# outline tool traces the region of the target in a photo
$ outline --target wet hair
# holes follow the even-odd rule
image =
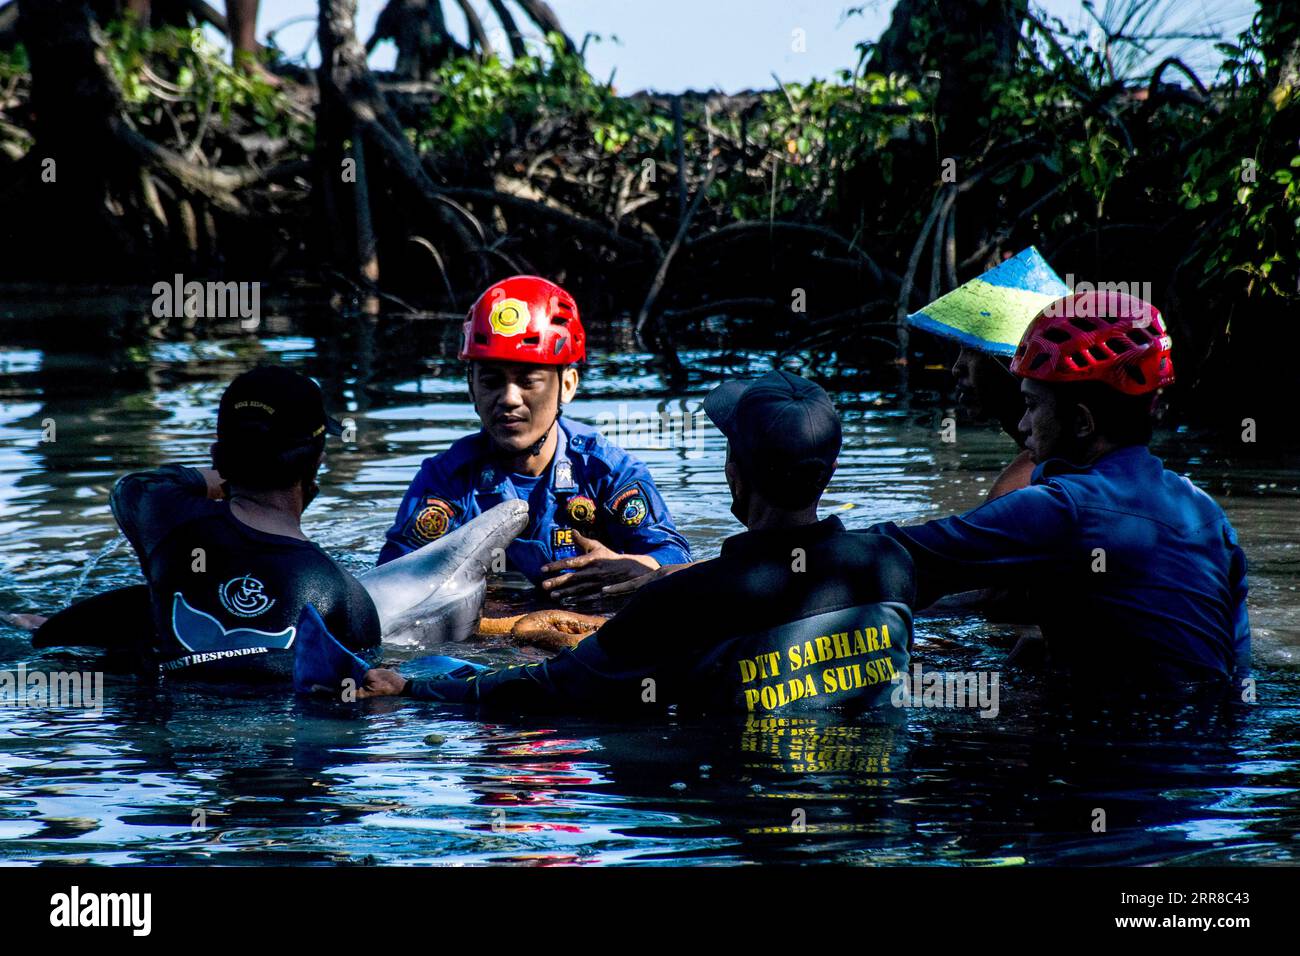
[[[1084,405],[1090,410],[1096,430],[1116,446],[1147,445],[1152,439],[1155,393],[1129,395],[1100,382],[1083,382],[1050,385],[1063,426],[1072,434],[1078,414],[1077,405]]]
[[[318,469],[320,457],[325,447],[325,435],[288,450],[274,450],[254,439],[220,439],[210,447],[213,466],[227,483],[254,490],[279,490],[291,488],[302,482],[314,479]]]

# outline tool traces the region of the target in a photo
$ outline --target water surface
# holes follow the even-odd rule
[[[768,861],[962,865],[1293,862],[1297,855],[1300,709],[1296,471],[1226,458],[1212,435],[1161,434],[1155,451],[1223,502],[1250,557],[1258,704],[1226,713],[1074,714],[1057,705],[1035,672],[1001,665],[1018,631],[966,614],[920,620],[916,659],[929,669],[1000,671],[1000,714],[987,720],[971,709],[911,709],[869,718],[661,720],[637,723],[552,718],[483,722],[425,704],[390,700],[351,706],[249,692],[242,696],[107,675],[103,711],[0,707],[0,862],[127,864],[730,864]],[[0,348],[0,611],[49,611],[73,597],[139,580],[135,558],[117,537],[106,496],[116,476],[167,461],[205,464],[220,390],[232,376],[260,361],[283,361],[320,379],[335,413],[356,420],[356,442],[330,450],[320,497],[303,519],[309,535],[354,570],[370,564],[404,490],[422,460],[476,426],[454,351],[455,323],[394,317],[335,319],[303,307],[252,335],[219,328],[199,338],[133,332],[131,322],[43,315],[39,329],[11,324]],[[938,405],[924,401],[943,376],[917,373],[912,400],[900,399],[892,372],[865,372],[834,356],[796,356],[831,391],[845,419],[845,452],[823,507],[852,526],[950,513],[978,504],[1012,447],[994,428],[963,423],[953,444],[938,440]],[[662,448],[638,448],[698,556],[710,557],[738,527],[728,510],[721,435],[691,415],[721,373],[761,373],[772,355],[687,352],[687,379],[670,381],[620,333],[600,335],[578,400],[565,414],[594,423],[619,415],[671,413],[700,427]],[[33,652],[24,632],[0,623],[0,669],[96,669],[96,658],[72,651]],[[466,645],[454,652],[488,662],[520,661],[535,652]],[[523,593],[506,585],[493,588],[492,601],[517,605]],[[1092,828],[1098,807],[1106,812],[1105,833]],[[51,420],[57,440],[38,441]],[[673,627],[691,626],[685,607]]]

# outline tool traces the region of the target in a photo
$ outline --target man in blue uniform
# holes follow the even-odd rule
[[[603,586],[647,574],[661,566],[690,562],[689,545],[678,530],[645,465],[587,426],[561,419],[562,406],[573,399],[580,379],[575,365],[585,359],[585,335],[574,299],[558,285],[534,276],[514,276],[491,287],[475,302],[466,320],[460,358],[469,362],[468,387],[483,428],[426,461],[403,499],[378,560],[381,564],[435,540],[508,497],[529,501],[530,525],[505,551],[510,566],[558,598],[596,595]]]
[[[1080,293],[1049,305],[1026,329],[1010,368],[1020,379],[1026,409],[1019,425],[1036,465],[1029,485],[965,514],[904,528],[888,522],[873,529],[901,543],[914,558],[920,609],[943,595],[991,585],[1026,587],[1033,617],[1041,625],[1051,662],[1096,693],[1111,688],[1145,691],[1234,686],[1249,670],[1250,650],[1245,559],[1233,529],[1217,503],[1185,478],[1167,470],[1149,451],[1151,405],[1158,389],[1174,381],[1169,338],[1159,312],[1140,299],[1108,293]]]
[[[838,517],[817,518],[818,503],[834,470],[841,445],[841,424],[828,395],[815,384],[781,370],[751,382],[728,382],[707,395],[703,408],[728,439],[726,474],[734,514],[748,530],[725,540],[719,557],[694,564],[642,587],[619,613],[571,650],[545,662],[474,675],[472,666],[459,674],[410,680],[387,668],[368,671],[358,697],[400,695],[420,699],[522,710],[657,712],[667,706],[779,716],[835,708],[888,707],[898,678],[907,672],[912,638],[913,573],[907,551],[883,536],[845,529]]]

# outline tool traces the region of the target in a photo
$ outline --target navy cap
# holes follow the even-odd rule
[[[295,371],[279,366],[260,366],[238,376],[222,394],[217,423],[218,440],[236,443],[252,442],[267,450],[285,451],[305,445],[329,435],[342,435],[342,424],[326,414],[321,390],[313,380]]]
[[[766,497],[777,503],[799,508],[821,493],[828,481],[841,448],[842,432],[839,417],[828,394],[818,385],[784,370],[774,371],[752,381],[727,382],[710,391],[703,403],[704,411],[730,442],[733,457]]]

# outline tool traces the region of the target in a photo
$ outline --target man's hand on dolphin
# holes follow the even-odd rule
[[[575,557],[542,565],[541,572],[555,575],[542,581],[541,587],[556,598],[589,598],[597,596],[606,585],[638,578],[657,570],[660,566],[657,560],[647,555],[624,554],[613,551],[597,540],[586,537],[575,531],[574,540],[585,553]]]

